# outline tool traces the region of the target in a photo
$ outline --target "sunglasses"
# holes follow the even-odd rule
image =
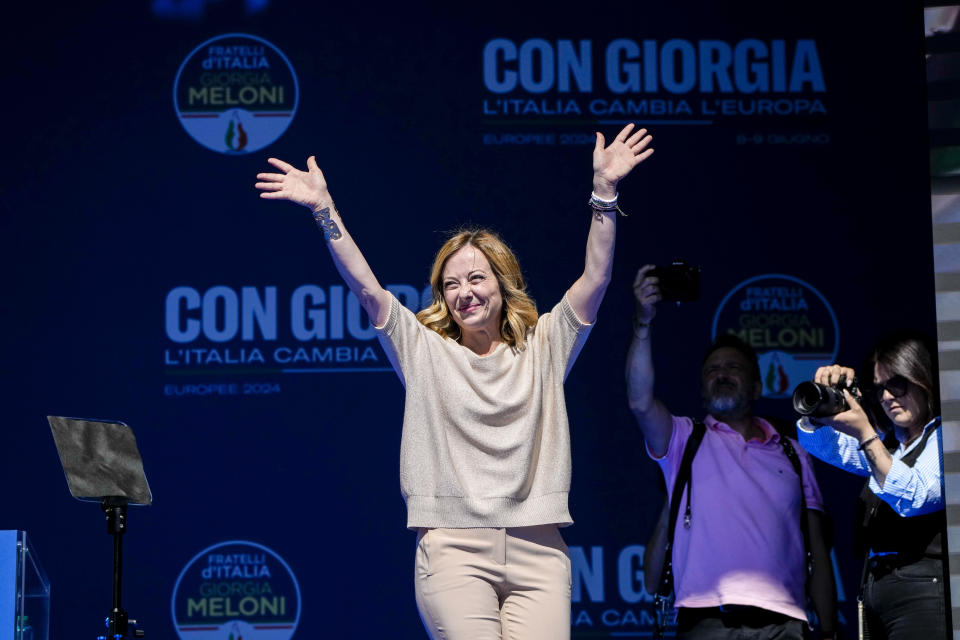
[[[886,381],[881,383],[877,383],[873,385],[873,391],[878,401],[882,401],[885,390],[890,392],[893,397],[898,398],[906,394],[911,383],[904,377],[900,375],[895,375]]]

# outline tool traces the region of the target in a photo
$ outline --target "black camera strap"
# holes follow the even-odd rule
[[[686,488],[686,505],[684,517],[684,528],[690,528],[692,513],[691,508],[692,462],[706,431],[706,426],[701,420],[693,419],[693,431],[687,441],[670,498],[670,512],[668,522],[668,530],[664,550],[663,568],[654,602],[656,616],[654,635],[655,640],[662,638],[664,629],[663,618],[667,608],[673,608],[672,598],[674,589],[674,578],[672,568],[672,550],[682,494]]]
[[[798,477],[800,485],[800,494],[801,508],[800,525],[804,546],[807,577],[813,574],[813,559],[811,550],[807,520],[807,509],[805,494],[803,488],[803,481],[802,468],[799,456],[788,437],[784,436],[780,436],[779,441],[784,453],[791,463]]]

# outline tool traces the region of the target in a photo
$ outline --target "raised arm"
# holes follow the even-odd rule
[[[844,393],[849,409],[836,415],[816,418],[817,422],[826,426],[803,437],[821,445],[835,439],[837,448],[826,461],[845,469],[856,473],[868,469],[871,476],[870,486],[874,493],[888,504],[901,516],[908,517],[940,510],[943,504],[943,465],[938,433],[934,433],[915,464],[911,467],[899,459],[893,458],[856,398],[845,388]],[[817,370],[813,381],[826,385],[837,385],[842,375],[851,384],[855,372],[851,368],[832,365]],[[820,433],[831,428],[834,432],[834,438]]]
[[[650,336],[652,321],[656,313],[655,304],[661,299],[657,278],[648,275],[654,265],[646,265],[638,271],[633,287],[636,304],[636,314],[634,326],[634,336],[628,352],[626,374],[629,406],[635,417],[644,436],[649,452],[659,458],[666,454],[672,433],[672,418],[670,413],[662,403],[653,396],[654,376]]]
[[[637,165],[653,153],[653,148],[647,148],[652,139],[645,128],[630,134],[635,126],[631,123],[625,126],[609,146],[605,146],[605,139],[601,133],[596,132],[596,142],[593,154],[593,195],[612,204],[607,210],[595,207],[588,236],[584,271],[567,293],[568,300],[579,318],[584,322],[591,323],[595,320],[599,306],[611,278],[615,239],[617,183]]]
[[[389,311],[390,295],[379,283],[356,244],[346,229],[330,194],[322,172],[317,165],[315,157],[311,156],[307,161],[307,172],[301,171],[287,163],[275,158],[269,158],[268,162],[283,173],[258,173],[256,187],[261,191],[260,197],[265,199],[286,200],[308,207],[312,211],[314,219],[322,231],[336,267],[350,289],[357,297],[375,325],[380,327],[386,322]]]
[[[835,386],[845,379],[847,387],[842,390],[849,407],[846,411],[830,416],[817,418],[818,422],[829,426],[839,432],[856,438],[858,442],[858,449],[862,451],[869,465],[871,474],[882,489],[893,464],[893,460],[876,431],[868,416],[859,403],[847,389],[852,386],[855,379],[855,370],[835,364],[818,368],[813,381],[826,386]]]

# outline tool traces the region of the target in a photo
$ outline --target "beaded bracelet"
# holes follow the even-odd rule
[[[592,192],[590,200],[588,204],[596,213],[616,211],[622,216],[627,218],[627,214],[619,207],[618,203],[619,193],[611,200],[606,200],[598,196]]]

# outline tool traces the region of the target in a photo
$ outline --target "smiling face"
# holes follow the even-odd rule
[[[463,333],[483,331],[499,339],[501,315],[503,304],[499,283],[485,255],[473,245],[466,245],[451,255],[443,267],[441,282],[443,296],[452,317]]]
[[[722,347],[713,351],[704,362],[702,369],[702,396],[707,409],[716,417],[746,415],[750,413],[754,402],[762,391],[759,380],[753,380],[752,365],[744,354],[732,347]]]
[[[927,409],[927,399],[924,391],[920,386],[906,381],[906,391],[898,397],[894,395],[890,388],[884,388],[877,396],[883,411],[895,426],[900,427],[910,432],[914,432],[922,428],[930,418]],[[884,385],[896,376],[881,363],[877,363],[874,368],[874,382],[876,386]],[[899,392],[898,386],[903,385],[889,384],[894,390]],[[903,378],[899,377],[899,381],[903,383]]]

